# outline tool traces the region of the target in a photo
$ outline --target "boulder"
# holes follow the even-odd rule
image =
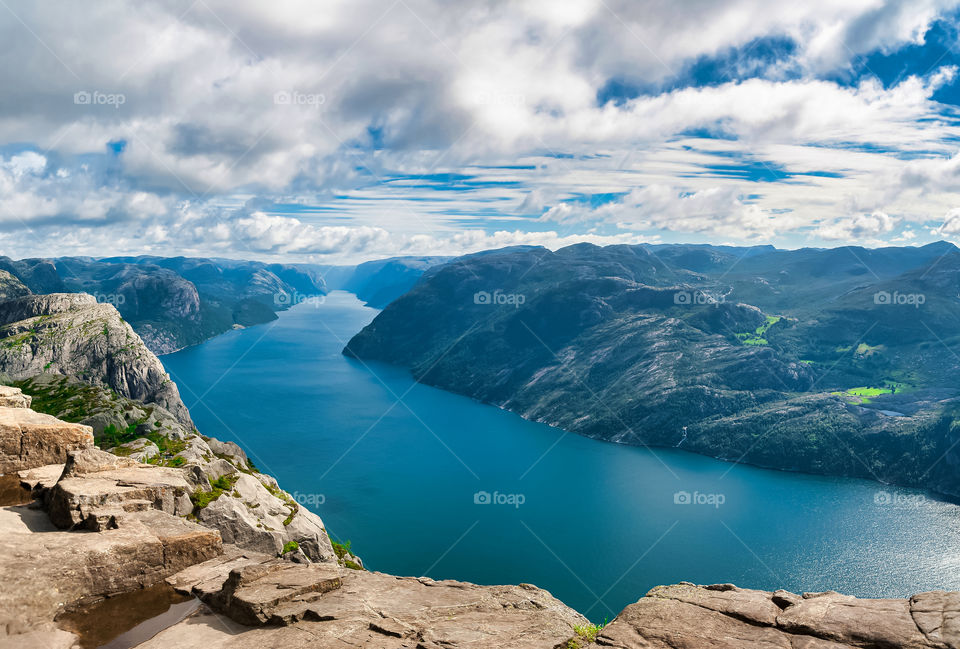
[[[225,542],[235,544],[243,548],[277,556],[287,542],[295,541],[312,561],[335,561],[336,557],[321,519],[298,505],[289,495],[273,486],[276,481],[261,482],[262,474],[252,475],[238,472],[233,488],[197,512],[198,519],[204,524],[219,530]]]
[[[137,462],[141,462],[159,455],[160,451],[156,444],[145,438],[139,438],[111,449],[111,453],[128,458]]]
[[[224,476],[231,475],[238,473],[236,467],[226,460],[218,459],[203,465],[191,465],[186,468],[187,479],[196,487],[201,489],[206,492],[211,491],[211,483]]]
[[[243,469],[250,469],[250,464],[247,455],[238,445],[232,442],[225,442],[212,438],[207,438],[206,441],[210,449],[218,456],[223,456],[235,465]]]
[[[32,397],[24,394],[20,388],[10,386],[0,385],[0,406],[6,407],[23,408],[29,408],[32,401]]]
[[[118,524],[125,513],[154,509],[176,516],[187,516],[194,508],[189,496],[193,489],[181,469],[150,466],[94,449],[71,453],[60,480],[47,493],[45,503],[51,521],[59,528],[73,528],[89,524],[97,527],[100,523],[99,515],[114,516]]]
[[[175,456],[183,459],[183,464],[188,465],[203,465],[208,463],[216,458],[210,448],[203,438],[197,435],[186,438],[186,447]]]
[[[92,429],[88,426],[64,422],[52,416],[36,412],[23,407],[12,407],[0,406],[0,473],[10,473],[46,465],[66,462],[68,452],[79,449],[92,448],[94,441]]]
[[[323,594],[340,588],[341,582],[338,566],[332,563],[303,565],[279,559],[274,559],[258,564],[251,564],[233,569],[226,578],[220,591],[203,596],[204,602],[242,624],[251,626],[282,623],[301,618],[309,605],[318,601]]]
[[[134,467],[138,465],[136,461],[126,457],[121,457],[93,447],[81,450],[68,452],[67,459],[61,478],[67,478],[94,473],[98,473],[116,469]]]

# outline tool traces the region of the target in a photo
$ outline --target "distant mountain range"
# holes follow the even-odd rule
[[[306,296],[318,296],[327,292],[322,278],[315,270],[300,266],[220,259],[141,257],[27,259],[16,261],[0,256],[0,268],[19,280],[33,293],[87,292],[102,302],[114,305],[155,353],[167,353],[202,341],[237,326],[247,326],[267,322],[276,318],[275,312],[286,308]]]
[[[953,425],[960,386],[960,250],[944,242],[921,247],[778,250],[767,246],[746,248],[688,245],[598,247],[583,243],[551,252],[543,248],[499,251],[464,257],[434,269],[351,340],[344,354],[407,366],[419,381],[458,392],[573,432],[620,443],[673,447],[763,466],[818,473],[858,476],[960,494],[960,428]]]
[[[231,329],[265,323],[276,319],[276,313],[306,300],[321,299],[329,290],[341,288],[355,293],[372,307],[381,308],[410,289],[425,271],[452,259],[445,257],[401,257],[369,262],[355,266],[328,266],[305,264],[268,264],[260,262],[212,258],[138,256],[97,258],[83,257],[12,259],[0,256],[0,299],[9,299],[31,293],[85,292],[116,307],[154,353],[164,354],[201,342]]]

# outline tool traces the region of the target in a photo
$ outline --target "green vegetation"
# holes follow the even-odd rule
[[[280,554],[285,554],[292,551],[299,549],[299,544],[295,541],[289,541],[284,544]]]
[[[331,541],[334,552],[341,564],[347,568],[355,570],[365,570],[362,566],[347,557],[354,556],[351,549],[351,540],[347,540],[342,543]]]
[[[267,483],[263,483],[265,488],[273,495],[283,501],[288,508],[289,512],[288,516],[283,522],[283,526],[288,526],[293,520],[293,519],[299,510],[299,505],[294,501],[292,497],[282,490]]]
[[[207,493],[198,487],[190,497],[194,506],[193,515],[197,516],[198,512],[220,497],[223,493],[231,491],[239,476],[222,476],[215,480],[210,482],[212,490]]]
[[[160,466],[178,467],[183,465],[185,459],[176,456],[186,448],[186,441],[172,439],[156,431],[152,431],[145,433],[137,433],[136,431],[141,422],[129,424],[123,431],[118,430],[115,425],[111,424],[106,427],[98,439],[99,445],[117,455],[129,455],[130,450],[117,448],[121,445],[144,437],[156,445],[160,451],[159,455],[146,459],[144,463]]]
[[[837,391],[830,393],[836,396],[847,397],[853,397],[859,403],[870,403],[872,398],[885,394],[892,394],[895,390],[888,388],[859,387],[848,389],[844,391]]]
[[[10,382],[15,387],[19,387],[24,393],[33,397],[31,408],[36,411],[46,413],[71,422],[77,422],[90,416],[100,409],[110,407],[110,400],[116,398],[116,394],[108,389],[85,384],[77,381],[71,381],[65,376],[60,379],[42,383],[33,378]]]
[[[347,554],[352,554],[351,547],[351,541],[347,539],[344,543],[340,543],[335,541],[331,541],[333,549],[338,559],[342,560]]]
[[[766,316],[765,323],[757,327],[754,332],[744,333],[739,333],[735,334],[736,338],[744,345],[751,345],[760,346],[769,344],[768,340],[764,337],[771,326],[783,319],[779,316]]]
[[[580,641],[582,640],[588,643],[594,643],[600,631],[606,626],[606,622],[601,624],[578,625],[574,626],[575,637],[569,639],[566,645],[567,649],[580,649],[582,645]]]

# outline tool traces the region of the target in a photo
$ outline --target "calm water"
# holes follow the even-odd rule
[[[350,541],[370,568],[394,573],[466,580],[487,584],[531,582],[548,590],[595,621],[610,617],[654,586],[684,580],[699,583],[732,582],[744,587],[806,591],[833,589],[861,596],[901,596],[928,589],[960,587],[960,507],[923,494],[864,481],[799,475],[733,465],[682,452],[625,447],[585,439],[452,394],[414,383],[403,369],[349,360],[339,353],[347,340],[377,314],[348,294],[335,291],[322,306],[299,305],[271,324],[226,334],[204,344],[163,358],[201,432],[241,444],[261,469],[276,476],[283,487],[322,516],[333,537]],[[474,504],[480,491],[504,503]],[[676,504],[679,491],[705,503]]]

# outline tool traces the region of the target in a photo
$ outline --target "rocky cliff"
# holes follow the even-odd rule
[[[90,384],[108,387],[120,395],[147,404],[156,404],[172,414],[180,424],[189,430],[193,429],[192,421],[176,387],[159,361],[112,305],[97,302],[93,296],[82,294],[50,294],[46,295],[31,295],[0,302],[0,372],[13,380],[28,379],[43,373],[51,373],[74,376]]]

